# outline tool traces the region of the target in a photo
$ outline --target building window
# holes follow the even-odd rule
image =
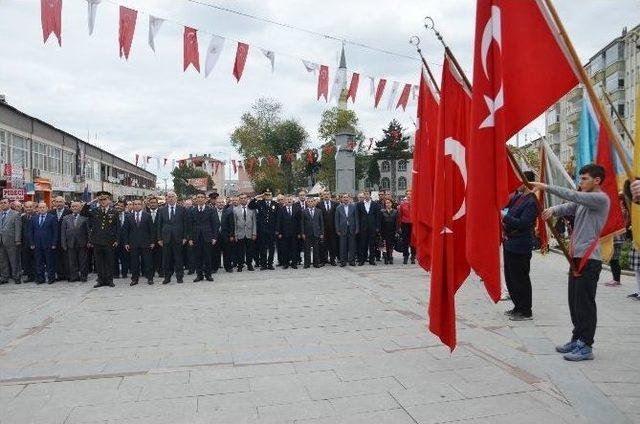
[[[0,131],[0,163],[4,163],[3,164],[7,163],[7,133],[4,131]]]
[[[399,177],[398,182],[398,189],[401,190],[406,190],[407,188],[407,179],[404,177]]]
[[[75,175],[75,156],[72,152],[63,151],[62,153],[63,169],[63,174],[71,176]]]
[[[390,163],[387,161],[383,161],[381,167],[381,171],[384,172],[390,172]]]
[[[61,174],[62,162],[62,153],[61,149],[51,146],[47,146],[47,167],[49,172],[57,174]]]
[[[10,161],[13,166],[25,168],[29,168],[29,144],[28,140],[22,137],[13,134],[11,135],[10,154]]]
[[[407,162],[406,160],[402,160],[398,162],[398,169],[396,169],[400,172],[406,172],[407,168]]]
[[[390,188],[390,182],[389,178],[385,177],[381,179],[381,189],[385,190],[389,190]]]
[[[95,179],[94,178],[94,161],[91,159],[87,158],[86,160],[85,167],[85,178],[91,180]]]
[[[33,169],[46,170],[46,148],[44,144],[36,141],[32,142],[32,159]]]

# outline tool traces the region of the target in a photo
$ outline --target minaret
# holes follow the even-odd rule
[[[342,110],[347,110],[347,97],[348,93],[347,82],[347,69],[345,53],[344,46],[344,42],[342,45],[341,56],[339,65],[338,72],[342,72],[344,75],[343,82],[343,86],[340,93],[338,104],[338,108]]]

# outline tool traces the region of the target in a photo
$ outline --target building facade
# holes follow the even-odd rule
[[[635,118],[635,103],[636,89],[640,75],[640,53],[636,46],[636,37],[640,37],[640,24],[631,30],[624,29],[620,35],[610,42],[589,59],[585,67],[595,86],[596,92],[603,102],[621,136],[626,148],[631,151],[631,141],[624,132],[620,120],[604,97],[604,91],[608,94],[616,110],[624,123],[634,138]],[[563,164],[567,166],[575,160],[574,151],[578,133],[584,90],[583,86],[577,86],[563,97],[545,113],[547,139],[551,147]]]
[[[215,158],[208,154],[200,155],[189,154],[188,158],[177,160],[178,166],[189,166],[203,171],[210,175],[213,181],[215,189],[220,193],[225,185],[225,162]]]
[[[0,186],[4,189],[24,190],[26,199],[50,201],[51,197],[61,195],[69,200],[79,198],[85,193],[93,193],[103,190],[109,191],[116,197],[143,196],[155,193],[156,183],[155,175],[85,141],[25,113],[10,105],[1,96],[0,101],[0,163],[2,170],[0,177]],[[5,190],[3,194],[10,193],[10,190]]]

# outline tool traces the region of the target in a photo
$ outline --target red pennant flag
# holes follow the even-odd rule
[[[236,160],[231,160],[233,168],[234,174],[237,174],[237,167]]]
[[[477,0],[473,82],[474,81],[471,136],[474,141],[469,147],[468,157],[473,158],[468,165],[469,181],[467,188],[467,257],[471,266],[482,279],[491,298],[497,302],[501,296],[499,247],[501,240],[500,210],[507,202],[511,182],[505,143],[522,128],[541,114],[577,84],[578,80],[556,36],[558,29],[550,26],[552,21],[542,3],[535,0]]]
[[[467,159],[466,150],[469,146],[469,123],[471,103],[471,93],[467,90],[464,82],[447,56],[445,56],[442,78],[439,118],[438,143],[436,147],[433,207],[432,237],[431,287],[428,311],[430,331],[439,337],[441,341],[453,350],[456,345],[455,302],[455,293],[469,275],[470,269],[465,256],[466,230],[465,186],[467,182]]]
[[[396,108],[396,109],[401,106],[403,109],[403,111],[405,111],[407,106],[411,89],[411,84],[405,84],[405,85],[397,103]]]
[[[354,104],[358,87],[359,83],[359,74],[354,72],[352,75],[351,81],[349,87],[346,99],[347,101],[350,97],[352,101]]]
[[[45,44],[52,32],[58,40],[59,46],[61,46],[61,22],[62,0],[41,0],[41,22],[43,34],[43,40]]]
[[[374,108],[377,108],[380,101],[382,97],[386,84],[386,79],[380,79],[375,93],[375,99]]]
[[[241,42],[237,42],[237,49],[236,54],[233,71],[233,74],[238,83],[243,73],[248,53],[249,45]]]
[[[317,101],[323,96],[327,102],[328,92],[328,88],[329,70],[326,65],[321,65],[318,78],[317,95]]]
[[[187,71],[186,70],[191,63],[195,69],[200,73],[199,56],[197,30],[193,28],[185,26],[184,28],[183,43],[183,71]]]
[[[439,104],[439,100],[434,88],[429,83],[427,76],[423,74],[420,83],[418,103],[418,126],[415,145],[413,165],[413,173],[411,207],[413,225],[412,230],[413,245],[416,247],[417,261],[425,270],[429,270],[431,266],[431,247],[432,235],[431,231],[432,219],[434,173],[435,159],[435,148],[437,144],[437,139]]]
[[[119,54],[121,58],[124,54],[125,59],[128,59],[131,47],[137,19],[137,11],[120,5],[119,32]]]

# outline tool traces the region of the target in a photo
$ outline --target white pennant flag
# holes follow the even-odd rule
[[[388,110],[393,110],[395,103],[394,103],[398,93],[399,87],[399,83],[398,81],[394,81],[390,92],[389,95],[387,107]]]
[[[176,160],[174,159],[172,159],[172,169],[175,169],[176,165]]]
[[[274,71],[275,57],[275,53],[272,51],[265,49],[261,48],[262,53],[264,54],[266,58],[270,61],[271,65],[271,70],[273,74]]]
[[[155,54],[155,38],[165,20],[164,19],[155,17],[156,16],[149,15],[149,45]]]
[[[417,100],[419,91],[419,86],[417,85],[413,85],[412,88],[412,100]]]
[[[374,78],[375,77],[371,76],[366,77],[369,79],[370,85],[370,96],[374,96],[375,90],[375,83]]]
[[[209,75],[216,65],[219,58],[225,42],[225,38],[221,37],[217,35],[213,34],[210,41],[209,45],[207,49],[207,54],[205,68],[205,78],[209,76]]]
[[[156,158],[156,166],[159,171],[160,169],[160,158]]]
[[[315,76],[317,70],[319,69],[319,65],[316,63],[304,60],[302,60],[302,62],[308,72],[313,72]]]
[[[92,35],[94,29],[96,14],[98,6],[98,4],[102,1],[100,0],[87,0],[88,12],[88,27],[89,35]]]
[[[346,69],[342,68],[338,68],[336,75],[334,79],[330,96],[329,102],[331,102],[335,99],[339,99],[340,94],[342,90],[346,87],[346,77],[347,79]]]

